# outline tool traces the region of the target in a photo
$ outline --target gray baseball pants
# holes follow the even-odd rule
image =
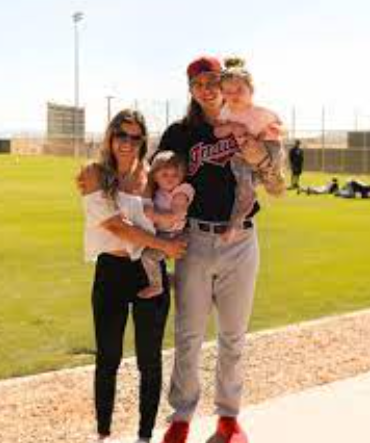
[[[218,354],[216,374],[216,390],[215,399],[216,413],[221,416],[235,417],[239,413],[243,386],[243,375],[241,366],[247,327],[252,308],[256,276],[259,265],[259,251],[256,228],[240,231],[236,239],[228,243],[223,242],[219,234],[204,232],[192,225],[187,234],[188,248],[186,256],[176,262],[175,281],[175,300],[176,304],[175,325],[175,361],[171,381],[169,401],[174,410],[173,420],[190,421],[195,410],[200,396],[200,387],[198,375],[198,363],[202,344],[204,340],[208,318],[214,305],[217,313],[218,335]]]

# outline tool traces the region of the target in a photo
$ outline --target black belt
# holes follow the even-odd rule
[[[229,226],[229,224],[225,223],[219,224],[221,223],[211,223],[192,219],[192,221],[188,220],[186,224],[186,227],[191,228],[189,227],[195,226],[200,230],[204,232],[207,232],[215,234],[221,234],[225,233]],[[245,220],[242,225],[241,227],[244,231],[245,230],[253,228],[253,222],[250,220]]]

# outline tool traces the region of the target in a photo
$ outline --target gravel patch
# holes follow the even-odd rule
[[[297,324],[282,328],[254,333],[247,335],[247,347],[244,360],[245,386],[243,407],[275,397],[370,371],[370,309],[350,314]],[[95,425],[92,393],[93,367],[90,366],[27,377],[0,381],[0,443],[87,443],[94,433]],[[138,378],[134,359],[127,359],[122,362],[118,379],[118,388],[114,418],[114,434],[120,436],[131,435],[136,432],[138,418],[137,409],[137,392]],[[215,343],[207,343],[203,348],[200,369],[202,388],[202,397],[197,411],[197,415],[208,415],[213,413],[214,372],[217,349]],[[157,425],[162,428],[171,411],[166,401],[166,396],[173,359],[173,351],[166,351],[164,355],[165,388]]]

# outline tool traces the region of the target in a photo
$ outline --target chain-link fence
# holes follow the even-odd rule
[[[317,171],[343,173],[368,174],[370,171],[370,131],[338,130],[334,130],[316,131],[313,130],[309,131],[295,131],[295,138],[287,137],[285,141],[285,145],[288,151],[296,140],[300,140],[304,153],[304,169],[308,171]]]
[[[304,150],[305,158],[305,170],[329,172],[366,174],[370,172],[370,118],[361,117],[357,111],[352,114],[352,123],[343,120],[340,126],[334,126],[340,119],[324,110],[316,113],[314,117],[307,119],[301,111],[299,119],[295,107],[291,110],[279,112],[285,124],[286,130],[284,143],[288,151],[296,139],[300,139]],[[47,130],[43,133],[14,133],[5,138],[10,140],[10,144],[5,144],[7,151],[18,154],[31,154],[38,155],[43,154],[85,157],[91,158],[95,155],[101,143],[103,136],[102,131],[92,132],[86,132],[84,138],[77,141],[73,135],[62,134],[51,140]],[[106,96],[106,117],[99,127],[103,128],[116,112],[126,107],[138,109],[145,115],[150,134],[150,150],[154,149],[162,132],[172,122],[180,118],[186,113],[187,100],[136,100],[128,102],[118,97]],[[85,114],[90,115],[88,107]]]
[[[298,109],[294,107],[282,113],[287,129],[285,144],[288,151],[296,139],[300,139],[304,154],[304,170],[315,171],[357,174],[368,174],[370,170],[370,117],[367,113],[356,108],[349,108],[343,109],[324,107],[311,110]]]

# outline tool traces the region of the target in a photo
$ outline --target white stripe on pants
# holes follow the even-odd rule
[[[218,356],[216,376],[216,396],[215,400],[216,412],[223,416],[235,416],[239,413],[243,384],[243,377],[241,366],[247,327],[253,304],[255,282],[259,264],[259,247],[255,228],[239,232],[237,239],[225,244],[219,235],[207,233],[192,228],[188,235],[188,250],[186,256],[176,263],[175,286],[176,311],[175,318],[175,362],[171,382],[169,401],[174,411],[173,420],[190,420],[194,412],[200,396],[200,390],[198,374],[198,364],[200,352],[206,331],[207,322],[212,306],[216,306],[218,323]]]

